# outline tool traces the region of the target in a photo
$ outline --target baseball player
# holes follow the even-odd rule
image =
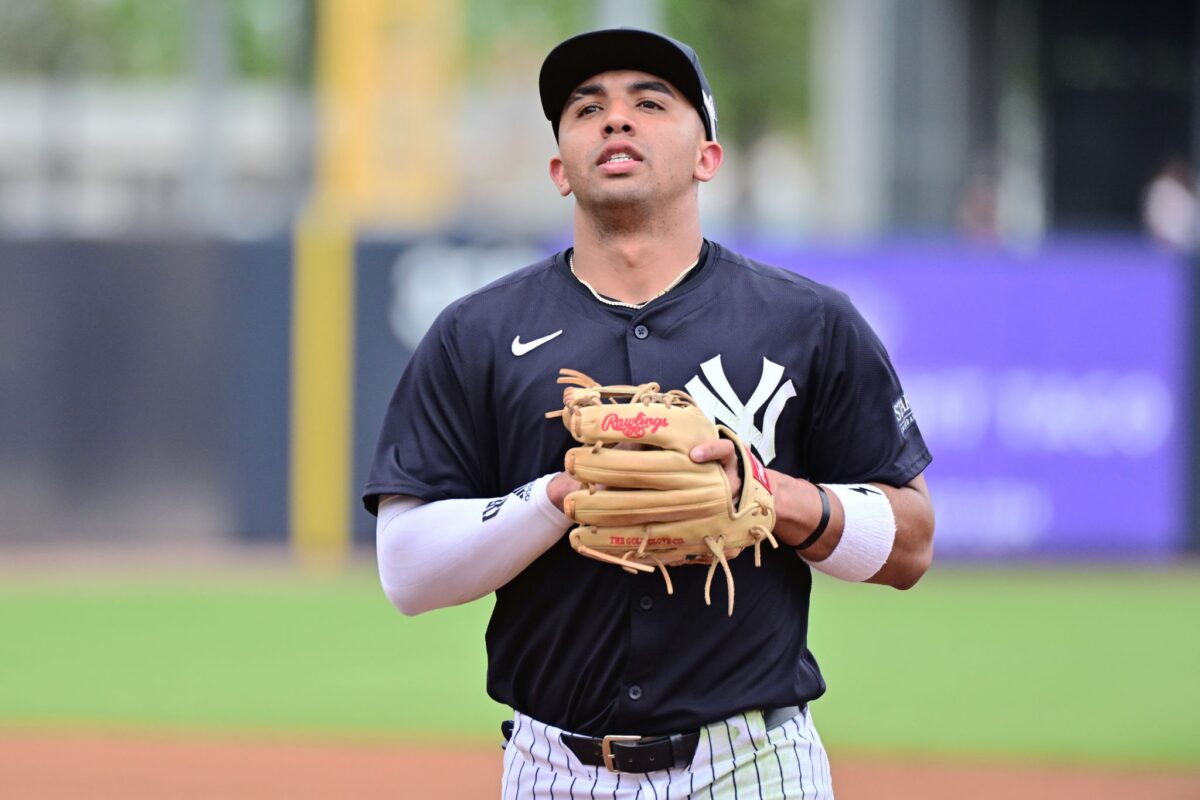
[[[655,32],[614,28],[572,37],[551,50],[540,72],[541,103],[558,142],[548,173],[560,195],[574,198],[574,246],[459,299],[442,312],[407,365],[388,408],[363,502],[376,515],[381,582],[391,602],[408,615],[496,594],[487,636],[489,696],[512,708],[500,796],[508,798],[833,797],[829,766],[809,708],[826,687],[807,640],[811,568],[842,579],[909,588],[932,560],[933,511],[922,473],[931,459],[884,347],[844,294],[789,272],[757,263],[701,235],[697,187],[717,176],[723,157],[712,90],[691,47]],[[563,469],[564,453],[575,443],[562,424],[543,417],[564,402],[556,377],[565,366],[609,384],[658,384],[686,390],[707,416],[735,431],[764,465],[773,495],[777,549],[763,548],[760,567],[744,556],[729,563],[737,588],[736,613],[701,599],[707,571],[689,565],[673,569],[674,594],[657,574],[630,573],[579,554],[568,544],[564,497],[581,486]],[[732,441],[716,438],[689,452],[695,463],[719,462],[735,494],[740,481]]]

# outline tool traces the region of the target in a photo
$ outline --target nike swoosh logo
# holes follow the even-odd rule
[[[511,351],[514,356],[521,356],[526,354],[538,347],[562,334],[563,330],[561,329],[551,334],[525,343],[520,342],[520,336],[515,337],[511,346]]]

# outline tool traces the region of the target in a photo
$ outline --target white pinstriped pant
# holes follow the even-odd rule
[[[560,729],[515,712],[513,736],[504,752],[504,769],[501,784],[503,800],[665,800],[691,798],[754,800],[833,800],[829,761],[807,708],[782,724],[766,731],[761,711],[746,712],[704,727],[690,767],[642,773],[613,773],[603,767],[584,766],[559,740]]]

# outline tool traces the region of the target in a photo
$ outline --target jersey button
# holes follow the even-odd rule
[[[635,701],[639,700],[642,696],[643,692],[641,687],[637,685],[631,685],[628,690],[628,696],[630,700]]]
[[[639,601],[639,605],[642,610],[649,611],[653,607],[654,603],[653,599],[650,595],[646,595],[641,597]]]
[[[638,324],[634,329],[634,334],[637,339],[642,340],[648,338],[650,331],[645,325]]]

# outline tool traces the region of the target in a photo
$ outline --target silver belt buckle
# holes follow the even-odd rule
[[[639,741],[645,737],[633,735],[609,735],[602,738],[602,755],[605,766],[610,771],[616,773],[621,771],[615,767],[611,748],[612,742],[620,742]]]

